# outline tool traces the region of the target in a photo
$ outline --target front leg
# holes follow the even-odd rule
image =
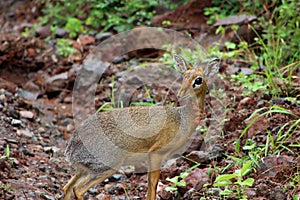
[[[162,160],[162,156],[158,154],[153,153],[149,155],[149,160],[148,183],[147,200],[155,200],[156,198],[156,194],[157,186],[160,176],[160,167]]]

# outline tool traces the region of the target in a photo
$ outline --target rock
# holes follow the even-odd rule
[[[234,24],[239,25],[243,24],[247,24],[257,19],[257,17],[253,15],[250,15],[243,14],[239,15],[235,15],[223,18],[217,21],[213,26],[225,26]]]
[[[59,151],[60,149],[55,146],[50,146],[52,147],[45,147],[43,148],[44,152],[49,153],[55,153]]]
[[[23,129],[21,130],[17,130],[17,134],[21,136],[22,136],[22,135],[30,138],[34,136],[33,132],[32,132],[27,129]]]
[[[27,55],[28,57],[32,57],[32,58],[36,57],[37,54],[35,49],[31,48],[28,48],[27,51]]]
[[[49,26],[43,26],[39,28],[36,30],[36,36],[41,38],[42,39],[43,39],[51,35],[51,31]]]
[[[209,179],[208,175],[206,171],[198,168],[196,168],[190,172],[188,176],[184,178],[184,181],[186,182],[186,186],[188,189],[195,188],[193,189],[198,190],[202,189],[203,185],[209,181]]]
[[[119,64],[125,61],[127,59],[123,56],[117,56],[119,57],[115,57],[112,62],[114,64]]]
[[[19,95],[20,96],[24,98],[24,99],[31,100],[36,100],[39,95],[39,93],[35,93],[25,90],[24,90],[20,88],[19,88],[17,92]]]
[[[22,147],[21,146],[20,150],[25,156],[29,156],[33,157],[36,155],[34,153]]]
[[[260,102],[259,100],[256,106],[257,108],[261,108],[265,105],[265,101],[264,100],[260,100]]]
[[[39,133],[45,133],[46,131],[44,127],[39,127],[38,130]]]
[[[270,200],[284,200],[286,199],[286,195],[282,189],[281,190],[280,186],[276,186],[273,190],[274,191],[269,192],[271,193],[270,196]]]
[[[14,92],[13,93],[17,90],[18,86],[14,83],[1,78],[0,79],[0,88],[4,89],[10,92]]]
[[[110,181],[115,182],[120,180],[123,176],[123,174],[116,174],[112,175],[109,179]]]
[[[193,152],[189,153],[186,157],[189,159],[194,161],[198,163],[204,163],[208,161],[207,159],[208,157],[208,152],[200,151],[191,151]],[[193,164],[193,162],[191,163],[191,161],[188,161],[190,164]]]
[[[40,195],[45,198],[43,199],[50,200],[55,200],[55,197],[48,195],[47,195],[43,193]]]
[[[20,116],[23,118],[32,119],[34,117],[34,113],[30,111],[20,111]]]
[[[102,41],[112,36],[112,33],[108,32],[104,32],[106,33],[100,33],[95,36],[95,39],[98,41]]]
[[[78,39],[76,40],[80,42],[80,44],[85,45],[90,45],[95,43],[95,38],[91,36],[87,35],[79,35]]]
[[[255,104],[255,100],[253,98],[249,97],[246,97],[244,98],[240,101],[238,105],[238,109],[244,108],[244,107],[248,108],[248,107],[253,105]]]
[[[11,124],[11,125],[16,126],[18,126],[22,124],[22,121],[17,119],[12,119]]]
[[[131,177],[135,170],[134,166],[125,166],[127,167],[122,167],[121,170],[123,171],[127,178]]]
[[[250,190],[249,188],[246,192],[245,190],[245,195],[247,195],[247,197],[252,197],[252,198],[256,196],[257,196],[256,190],[252,188]]]
[[[97,190],[93,188],[91,188],[88,190],[88,194],[89,193],[93,195],[97,194]]]
[[[210,150],[208,154],[207,159],[212,160],[218,160],[222,159],[223,156],[225,152],[224,147],[219,145],[214,145],[216,146],[213,146],[211,150]]]
[[[9,116],[13,117],[14,118],[19,118],[20,116],[18,112],[17,112],[13,106],[9,106],[8,109]]]
[[[65,29],[59,28],[57,28],[55,34],[56,38],[62,38],[66,36],[67,36],[67,31],[66,33]]]

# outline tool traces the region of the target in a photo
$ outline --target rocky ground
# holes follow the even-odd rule
[[[26,37],[21,34],[25,27],[29,27],[36,23],[37,18],[40,14],[38,6],[26,1],[20,1],[6,10],[1,5],[0,54],[0,188],[0,199],[62,199],[62,188],[74,173],[74,169],[65,161],[64,150],[69,139],[75,127],[72,110],[72,103],[73,87],[80,65],[88,53],[104,39],[111,35],[107,33],[100,35],[82,35],[73,43],[78,51],[72,56],[65,58],[57,56],[57,48],[54,41],[45,42],[43,38],[48,35],[47,28],[41,28],[35,37]],[[174,195],[166,191],[166,187],[172,184],[165,179],[177,176],[196,164],[191,159],[198,162],[199,166],[191,170],[190,174],[184,178],[187,187],[178,187],[178,193],[181,199],[191,199],[205,196],[208,200],[218,198],[218,189],[211,185],[216,176],[218,169],[222,169],[230,163],[225,155],[236,155],[234,142],[238,139],[241,145],[245,145],[248,137],[262,145],[266,144],[269,134],[275,137],[278,130],[287,122],[300,116],[300,106],[295,102],[286,100],[282,98],[272,98],[259,93],[246,96],[242,95],[242,88],[234,85],[227,75],[239,70],[244,70],[248,67],[237,59],[232,62],[224,60],[220,71],[225,76],[223,84],[225,94],[226,118],[219,137],[208,152],[203,151],[203,135],[206,132],[201,129],[194,135],[195,140],[182,157],[168,161],[162,171],[158,189],[158,193],[161,199],[174,199]],[[145,65],[144,55],[157,58],[162,53],[149,51],[142,56],[140,51],[118,59],[105,71],[96,92],[96,109],[106,102],[111,102],[111,94],[113,89],[116,94],[122,93],[122,88],[135,81],[141,86],[131,91],[130,99],[121,99],[128,104],[135,102],[149,102],[153,101],[178,104],[176,93],[180,83],[174,84],[174,79],[178,78],[178,74],[169,69],[168,74],[163,70],[164,64],[156,60],[148,62],[142,72],[135,66]],[[255,179],[254,185],[245,192],[251,199],[292,199],[292,195],[300,194],[299,180],[293,180],[299,185],[292,185],[292,177],[300,171],[299,146],[294,146],[287,150],[282,149],[278,155],[270,155],[259,161],[261,167],[248,176]],[[147,173],[135,173],[133,169],[129,167],[122,170],[104,182],[89,190],[85,199],[144,199],[147,189]],[[250,122],[246,120],[256,109],[276,104],[293,112],[294,116],[275,113],[259,118],[243,137],[238,138]],[[285,145],[300,142],[300,133],[298,132],[289,140],[285,141]],[[208,104],[214,104],[214,99],[208,94]],[[235,168],[228,168],[225,173],[232,173]],[[215,193],[207,194],[208,187]],[[172,90],[168,90],[167,86],[173,84]],[[161,76],[165,80],[159,82]],[[209,182],[209,187],[203,186]],[[146,82],[147,90],[143,87]],[[295,82],[299,85],[299,78]],[[212,114],[207,111],[208,117]],[[148,93],[152,94],[150,100]],[[298,92],[299,87],[294,90]]]

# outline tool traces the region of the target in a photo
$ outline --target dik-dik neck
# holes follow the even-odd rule
[[[195,129],[199,123],[200,122],[195,119],[198,119],[204,111],[204,109],[205,101],[204,103],[205,97],[205,93],[198,93],[198,94],[191,96],[188,98],[186,103],[184,106],[180,107],[181,112],[183,117],[187,120],[186,124],[193,132]],[[200,113],[200,116],[199,115]]]

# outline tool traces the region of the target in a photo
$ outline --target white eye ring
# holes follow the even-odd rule
[[[202,86],[203,78],[200,76],[199,76],[194,79],[192,87],[195,88],[200,86],[201,84]]]

